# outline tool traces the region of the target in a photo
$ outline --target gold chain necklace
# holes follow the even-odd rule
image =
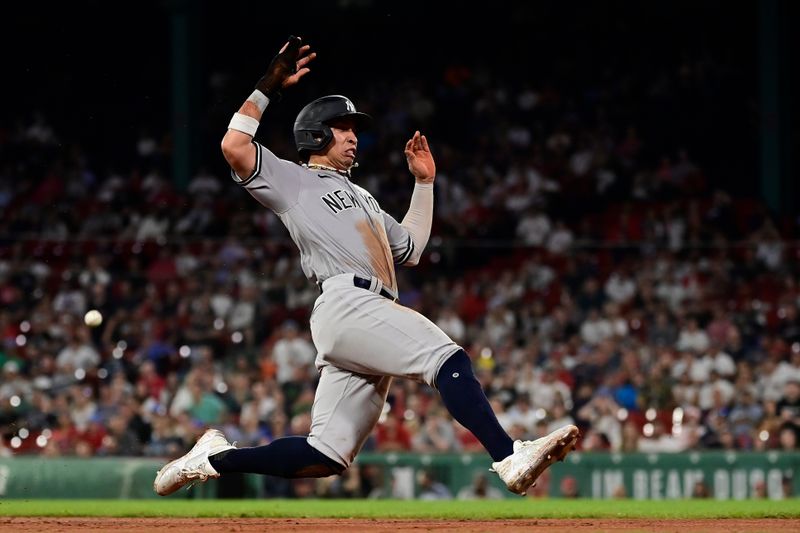
[[[341,170],[331,167],[323,165],[317,164],[304,164],[305,168],[314,169],[325,170],[338,173],[339,174],[347,177],[351,177],[350,170]]]

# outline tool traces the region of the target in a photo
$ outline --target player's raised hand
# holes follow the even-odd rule
[[[279,52],[272,60],[266,72],[258,82],[256,88],[272,99],[280,96],[280,90],[294,85],[311,70],[306,65],[316,57],[316,52],[310,52],[310,45],[301,45],[301,37],[290,36],[289,40],[284,45]]]
[[[436,170],[435,163],[425,136],[416,131],[413,137],[407,143],[404,151],[410,172],[414,175],[417,181],[421,183],[432,183],[435,178]]]
[[[310,49],[310,45],[303,45],[294,53],[295,59],[295,66],[294,73],[286,78],[282,83],[282,87],[286,88],[297,83],[300,79],[311,70],[305,66],[309,63],[317,56],[316,52],[309,53]],[[297,37],[290,37],[290,39],[281,49],[280,53],[285,52],[293,43],[292,39],[296,39],[295,47],[301,42],[301,38]]]

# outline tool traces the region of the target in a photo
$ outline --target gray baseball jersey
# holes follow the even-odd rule
[[[335,275],[346,273],[354,273],[365,278],[376,277],[391,291],[397,291],[394,264],[403,264],[412,254],[414,246],[411,236],[393,217],[381,209],[379,204],[371,194],[338,172],[315,168],[307,168],[279,158],[258,143],[254,143],[257,150],[256,168],[250,177],[243,179],[234,173],[233,177],[259,202],[273,211],[283,222],[300,251],[302,268],[306,276],[321,282]]]
[[[288,229],[300,252],[304,274],[320,282],[323,290],[314,305],[310,320],[312,339],[317,350],[316,365],[321,374],[314,401],[309,445],[346,467],[350,465],[380,416],[392,377],[405,377],[433,385],[441,365],[460,348],[439,328],[424,316],[381,295],[381,289],[386,288],[394,296],[397,290],[394,264],[404,264],[414,251],[414,244],[407,230],[383,210],[371,194],[336,171],[304,167],[278,158],[266,148],[255,143],[257,151],[256,169],[248,178],[232,177],[263,205],[274,211]],[[354,275],[370,280],[369,289],[359,288],[354,283]]]

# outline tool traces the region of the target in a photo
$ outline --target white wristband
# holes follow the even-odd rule
[[[252,103],[263,113],[270,101],[268,97],[263,93],[257,89],[248,97],[247,101],[249,101]]]
[[[228,126],[228,129],[236,130],[254,137],[259,125],[259,121],[254,118],[237,112],[233,116]]]

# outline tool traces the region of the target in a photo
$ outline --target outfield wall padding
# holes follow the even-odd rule
[[[769,499],[784,499],[787,495],[800,496],[800,452],[693,452],[677,454],[620,454],[572,453],[565,462],[555,465],[539,479],[539,494],[559,497],[567,486],[576,486],[578,496],[595,499],[625,497],[640,499],[680,499],[692,497],[699,483],[707,490],[709,497],[719,499],[744,499],[759,496],[759,486]],[[139,458],[103,458],[91,459],[20,456],[0,461],[0,498],[157,498],[152,489],[153,477],[165,461]],[[382,497],[411,498],[420,496],[419,476],[422,470],[428,470],[455,495],[478,475],[485,474],[490,484],[501,489],[503,495],[510,497],[496,476],[488,471],[491,461],[486,454],[456,454],[364,453],[357,458],[356,465],[372,469],[383,486]],[[269,493],[269,479],[260,476],[236,474],[177,492],[171,498],[259,498]]]
[[[702,484],[710,498],[725,500],[759,497],[759,485],[769,499],[784,499],[787,495],[800,496],[800,452],[708,452],[630,454],[600,453],[571,453],[565,462],[554,465],[538,481],[540,494],[556,497],[563,496],[562,487],[575,484],[578,497],[601,499],[621,497],[640,499],[675,499],[692,498],[698,483]],[[408,480],[415,478],[419,470],[428,468],[455,493],[471,481],[472,476],[487,469],[491,463],[488,456],[472,454],[390,454],[364,454],[357,459],[360,464],[382,465],[390,473],[384,478],[396,488],[400,484],[400,497],[408,496]],[[489,481],[496,487],[503,487],[496,475],[487,473]],[[414,496],[419,495],[419,486],[414,486]]]

